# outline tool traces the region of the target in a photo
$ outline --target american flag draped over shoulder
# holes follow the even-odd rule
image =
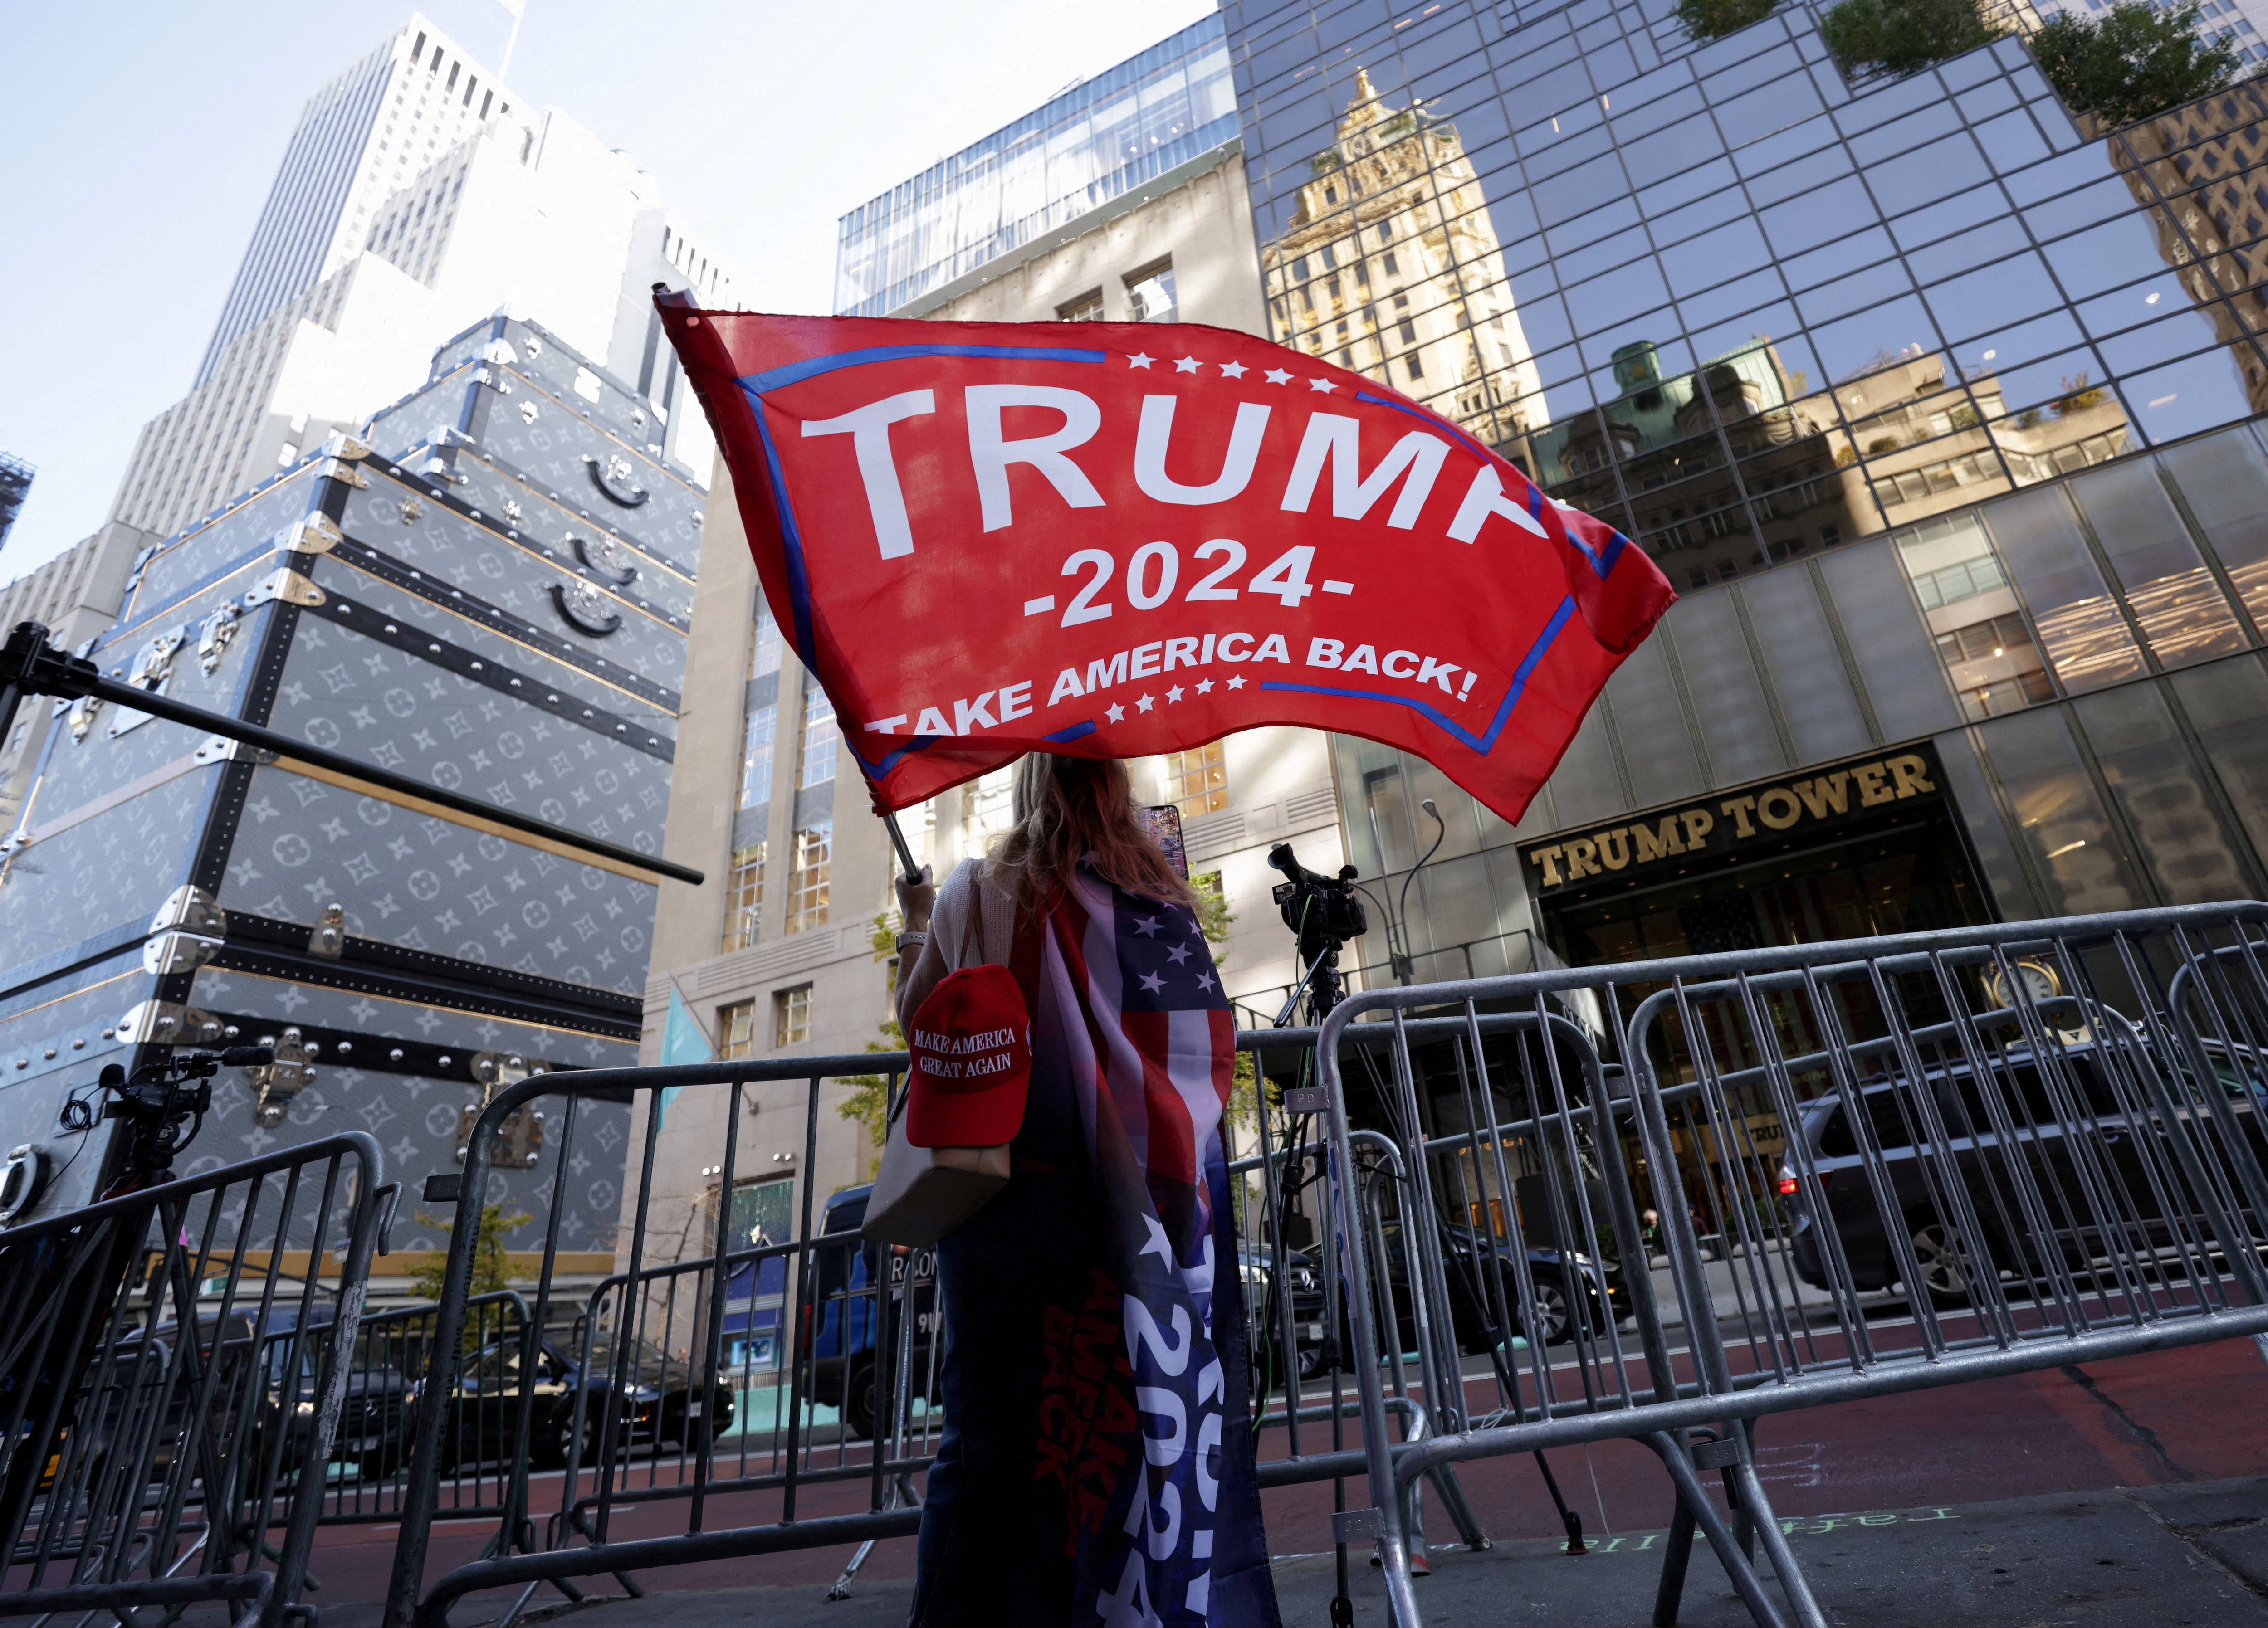
[[[1194,913],[1131,896],[1082,869],[1046,917],[1035,1045],[1060,1046],[1086,1131],[1107,1242],[1097,1284],[1123,1328],[1123,1360],[1111,1364],[1110,1384],[1128,1397],[1141,1448],[1114,1460],[1096,1444],[1085,1453],[1067,1539],[1078,1551],[1077,1624],[1207,1624],[1211,1628],[1276,1628],[1278,1623],[1254,1474],[1240,1287],[1220,1121],[1234,1078],[1233,1018]]]

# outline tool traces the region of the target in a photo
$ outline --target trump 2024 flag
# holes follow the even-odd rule
[[[902,808],[1035,750],[1121,759],[1185,749],[1243,728],[1285,723],[1359,734],[1420,755],[1515,824],[1611,673],[1675,598],[1658,568],[1611,526],[1549,500],[1518,469],[1441,416],[1365,377],[1244,334],[1191,325],[954,323],[706,312],[666,295],[656,303],[722,446],[770,605],[801,660],[821,679],[881,811]]]

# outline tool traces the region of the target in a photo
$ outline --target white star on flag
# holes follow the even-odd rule
[[[1162,976],[1152,973],[1145,973],[1140,975],[1140,980],[1144,988],[1148,991],[1156,992],[1162,990],[1163,981]]]
[[[1209,973],[1203,973],[1198,976],[1197,981],[1201,990],[1210,993],[1215,985],[1212,975]]]
[[[1153,709],[1154,697],[1145,693],[1138,698],[1137,706],[1138,711],[1146,712]]]
[[[1154,359],[1145,354],[1137,353],[1129,357],[1130,364],[1132,368],[1147,370]]]
[[[1226,687],[1232,690],[1237,690],[1244,687],[1246,680],[1240,675],[1232,678],[1227,683]]]
[[[1191,949],[1187,945],[1175,945],[1168,949],[1167,955],[1170,961],[1178,965],[1187,959]]]
[[[1170,688],[1167,693],[1167,699],[1169,702],[1177,702],[1183,697],[1184,692],[1182,686],[1176,686]]]
[[[1197,373],[1201,364],[1192,356],[1185,356],[1175,363],[1176,372]]]
[[[1202,681],[1195,686],[1197,693],[1200,694],[1209,694],[1214,686],[1214,681],[1208,678]]]
[[[1172,1250],[1170,1239],[1164,1228],[1153,1213],[1145,1212],[1141,1218],[1148,1231],[1148,1241],[1138,1255],[1137,1258],[1152,1254],[1157,1254],[1170,1265],[1177,1265]]]
[[[1138,935],[1145,936],[1154,936],[1158,932],[1160,923],[1160,918],[1137,918],[1135,924],[1135,930]]]
[[[1312,378],[1308,381],[1311,391],[1329,393],[1334,392],[1337,387],[1334,383],[1327,379],[1318,378]]]
[[[1219,364],[1219,371],[1226,377],[1240,378],[1248,370],[1241,363],[1233,362],[1229,363]]]
[[[1292,376],[1286,370],[1269,370],[1264,376],[1268,382],[1280,385],[1288,384]]]
[[[1123,706],[1114,703],[1106,710],[1106,716],[1113,722],[1123,721],[1124,712]]]

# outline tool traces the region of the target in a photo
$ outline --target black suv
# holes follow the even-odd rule
[[[2107,1245],[2148,1250],[2172,1239],[2161,1195],[2167,1179],[2182,1179],[2169,1150],[2144,1151],[2167,1134],[2154,1114],[2129,1109],[2106,1073],[2099,1045],[2090,1040],[2063,1045],[2044,1075],[2031,1051],[2020,1045],[1998,1054],[1988,1073],[2010,1118],[2010,1146],[2004,1148],[1975,1067],[1964,1060],[1926,1070],[1923,1078],[1995,1272],[2036,1278],[2050,1258],[2019,1205],[2012,1160],[2021,1155],[2046,1208],[2049,1236],[2066,1266],[2100,1257]],[[1977,1265],[1931,1190],[1920,1098],[1906,1079],[1876,1076],[1858,1088],[1896,1206],[1889,1214],[1876,1200],[1861,1145],[1838,1096],[1806,1104],[1798,1129],[1817,1170],[1815,1184],[1783,1162],[1778,1184],[1793,1214],[1793,1259],[1800,1276],[1816,1287],[1833,1287],[1822,1256],[1819,1211],[1823,1199],[1858,1291],[1891,1287],[1902,1276],[1889,1228],[1902,1229],[1915,1258],[1922,1291],[1940,1308],[1967,1304]],[[2256,1157],[2268,1162],[2263,1114],[2268,1094],[2259,1059],[2207,1044],[2214,1080],[2201,1089],[2187,1067],[2155,1064],[2184,1116],[2204,1114],[2205,1089],[2219,1091]],[[2152,1056],[2139,1041],[2122,1052],[2122,1062]]]

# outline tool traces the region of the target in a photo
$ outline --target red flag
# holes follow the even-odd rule
[[[1366,736],[1425,758],[1508,820],[1517,822],[1614,669],[1675,598],[1654,564],[1608,524],[1547,499],[1513,466],[1441,416],[1365,377],[1241,333],[1188,325],[954,323],[702,312],[666,296],[657,304],[723,449],[769,602],[801,659],[825,687],[880,810],[897,810],[1037,750],[1120,759],[1182,749],[1260,724],[1302,725]]]

